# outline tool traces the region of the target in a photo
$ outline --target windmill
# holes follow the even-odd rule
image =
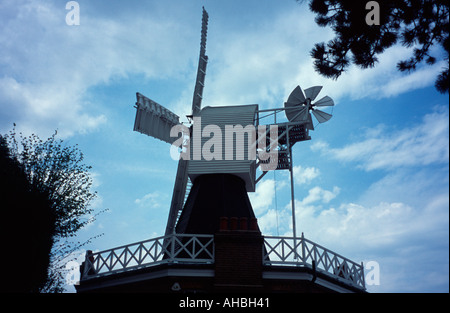
[[[260,110],[257,104],[201,107],[208,58],[205,53],[208,19],[208,14],[203,7],[200,52],[192,105],[192,114],[187,116],[192,123],[190,128],[183,126],[190,140],[184,146],[188,157],[179,159],[165,235],[176,233],[215,233],[221,216],[233,216],[249,218],[255,218],[247,193],[255,191],[255,186],[268,171],[289,169],[291,174],[291,186],[293,229],[295,238],[295,216],[292,157],[292,146],[297,142],[311,139],[308,130],[314,130],[311,114],[321,123],[328,121],[332,116],[316,107],[334,106],[333,100],[327,96],[315,102],[313,102],[323,87],[317,86],[309,88],[303,92],[299,86],[294,89],[282,108]],[[136,113],[134,130],[174,145],[176,138],[170,135],[170,131],[181,124],[179,116],[149,98],[137,92]],[[266,125],[260,124],[261,114],[265,112],[272,112],[275,121]],[[276,117],[279,112],[285,112],[288,121],[283,123],[277,122]],[[258,166],[263,173],[256,179],[256,171]],[[210,157],[212,145],[215,153]],[[268,153],[274,157],[266,158]],[[250,153],[255,147],[255,154]]]
[[[156,292],[204,292],[245,291],[258,292],[341,291],[365,292],[364,267],[304,238],[296,236],[294,196],[292,148],[295,143],[311,139],[309,131],[314,130],[313,117],[320,123],[328,121],[332,115],[321,110],[334,105],[333,100],[327,96],[315,102],[322,87],[316,86],[303,90],[298,86],[292,92],[282,108],[261,110],[257,104],[202,107],[202,97],[208,58],[205,53],[208,14],[203,7],[200,55],[192,105],[192,113],[188,115],[189,127],[180,123],[180,117],[166,108],[137,92],[136,111],[134,130],[171,144],[171,157],[176,150],[179,160],[165,236],[155,238],[99,252],[87,251],[81,270],[80,284],[76,286],[78,292],[115,292],[119,291]],[[290,169],[293,237],[262,236],[247,193],[255,190],[255,185],[270,171]],[[178,138],[172,134],[181,131],[182,136]],[[278,112],[284,114],[280,120],[277,116]],[[262,172],[257,179],[257,169]],[[321,275],[316,281],[316,273]]]

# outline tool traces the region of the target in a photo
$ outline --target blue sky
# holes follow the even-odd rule
[[[210,15],[207,46],[209,61],[205,85],[203,105],[259,104],[261,109],[280,107],[295,87],[323,86],[320,96],[330,95],[335,101],[333,118],[310,133],[312,140],[294,145],[294,162],[297,233],[304,232],[306,237],[357,262],[377,261],[380,266],[380,285],[368,286],[370,292],[449,292],[449,95],[440,95],[434,88],[434,80],[443,65],[421,66],[410,74],[396,72],[397,60],[408,58],[409,51],[400,46],[392,47],[383,54],[375,68],[368,70],[352,68],[336,81],[325,79],[314,72],[309,52],[316,42],[327,41],[334,36],[330,30],[318,27],[306,5],[293,0],[273,1],[100,1],[80,0],[80,26],[66,26],[66,1],[47,1],[5,0],[0,5],[0,133],[7,133],[15,122],[19,131],[45,138],[57,129],[59,136],[71,145],[78,144],[92,170],[97,199],[92,205],[97,211],[108,208],[95,222],[78,233],[81,241],[101,233],[87,248],[101,250],[158,236],[164,233],[177,164],[170,158],[169,145],[133,131],[135,95],[138,91],[183,117],[190,112],[199,50],[202,5]],[[292,235],[289,178],[287,170],[269,174],[258,184],[256,192],[249,194],[264,235]]]

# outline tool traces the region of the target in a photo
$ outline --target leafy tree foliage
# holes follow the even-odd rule
[[[42,287],[46,285],[51,251],[55,229],[55,212],[51,205],[46,192],[42,192],[29,182],[21,164],[11,156],[6,139],[0,135],[0,205],[1,209],[0,228],[0,236],[2,251],[0,262],[2,270],[0,290],[6,292],[39,292]]]
[[[438,57],[431,54],[431,48],[436,45],[443,46],[446,55],[441,58],[447,60],[447,65],[437,77],[435,85],[438,91],[442,93],[448,93],[449,83],[448,77],[449,69],[448,65],[449,45],[449,6],[447,0],[378,0],[379,8],[380,25],[367,25],[366,16],[370,11],[366,9],[366,1],[342,0],[310,0],[309,7],[316,15],[316,24],[325,27],[331,27],[335,34],[335,38],[326,43],[317,43],[311,51],[316,71],[329,78],[337,79],[352,63],[362,68],[371,68],[378,62],[378,55],[382,53],[388,48],[398,43],[412,49],[412,54],[409,58],[399,61],[397,65],[398,70],[408,72],[416,69],[417,65],[423,62],[431,65],[435,63]]]
[[[8,236],[12,246],[20,247],[25,252],[20,258],[31,264],[34,260],[34,255],[30,254],[30,248],[43,252],[42,247],[33,243],[33,240],[43,240],[49,236],[51,251],[45,250],[46,259],[46,280],[40,282],[37,290],[47,292],[59,292],[63,290],[64,279],[63,275],[65,263],[61,264],[71,254],[90,241],[84,243],[76,242],[70,242],[67,238],[74,237],[80,229],[93,221],[96,215],[92,215],[93,210],[90,206],[92,200],[96,197],[96,193],[91,191],[92,181],[89,171],[91,167],[83,164],[84,156],[77,146],[66,146],[62,140],[56,140],[56,132],[44,142],[35,135],[24,137],[20,134],[18,139],[15,129],[1,139],[2,166],[9,175],[2,175],[2,190],[11,195],[6,203],[3,209],[12,215],[8,219],[15,222],[11,227],[21,230],[20,237]],[[22,198],[27,199],[24,205],[16,205],[15,200]],[[21,196],[21,192],[31,192],[32,196]],[[18,179],[19,183],[8,189]],[[24,263],[17,270],[23,270]],[[11,188],[19,194],[11,193]],[[51,213],[50,217],[45,216]],[[24,227],[17,227],[17,224]]]
[[[12,155],[21,165],[30,183],[39,191],[47,194],[52,207],[55,210],[56,218],[55,240],[73,236],[83,227],[90,222],[86,217],[94,211],[89,207],[91,202],[96,196],[96,192],[91,192],[92,179],[88,171],[92,168],[83,163],[84,156],[77,146],[68,146],[64,145],[63,141],[56,139],[56,132],[45,141],[33,134],[28,137],[20,137],[20,148],[14,132],[12,132],[9,137],[11,143]]]

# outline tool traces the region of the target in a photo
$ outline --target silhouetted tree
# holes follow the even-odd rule
[[[29,181],[37,190],[47,194],[50,202],[55,211],[56,217],[55,239],[68,237],[72,237],[84,226],[90,221],[84,218],[94,211],[89,207],[91,201],[96,197],[96,193],[91,191],[92,181],[89,171],[92,168],[83,163],[84,158],[83,153],[79,150],[77,145],[73,146],[64,145],[63,141],[56,139],[56,132],[45,141],[33,134],[28,137],[20,137],[20,147],[13,131],[8,137],[12,155],[21,165]]]
[[[2,251],[0,261],[2,271],[1,276],[0,290],[4,292],[38,292],[47,282],[47,274],[50,261],[50,256],[55,230],[55,211],[49,200],[48,195],[45,191],[39,191],[34,185],[30,183],[20,163],[11,155],[5,138],[0,136],[0,226],[0,238]]]
[[[424,61],[428,64],[433,64],[438,60],[436,56],[431,55],[431,48],[436,45],[442,45],[445,54],[442,58],[447,60],[447,64],[437,78],[435,85],[438,91],[442,93],[448,93],[449,85],[449,69],[448,65],[449,45],[449,9],[448,0],[380,0],[376,1],[379,5],[379,25],[369,25],[366,21],[366,17],[371,11],[365,7],[369,1],[339,0],[310,0],[309,7],[316,15],[316,23],[321,26],[332,28],[336,37],[327,43],[317,43],[311,51],[316,71],[329,78],[337,79],[352,63],[362,68],[371,68],[379,61],[377,56],[398,42],[413,50],[410,58],[398,62],[397,67],[400,71],[410,71],[415,70],[417,65]]]
[[[92,214],[93,210],[90,206],[91,201],[96,197],[96,193],[91,191],[92,181],[89,171],[91,167],[83,163],[83,153],[79,150],[77,145],[73,146],[64,145],[63,140],[56,140],[56,131],[51,137],[44,141],[34,134],[28,137],[23,137],[20,133],[20,139],[16,138],[15,129],[9,135],[5,136],[9,150],[9,159],[20,168],[22,180],[27,182],[34,192],[44,199],[54,216],[52,225],[42,224],[42,228],[47,227],[52,230],[52,241],[55,245],[50,254],[50,259],[53,265],[50,269],[46,284],[40,289],[47,292],[61,292],[64,278],[61,273],[62,265],[57,263],[82,246],[87,243],[71,242],[66,239],[74,236],[81,228],[94,220]],[[27,243],[26,239],[35,232],[28,232],[23,236],[25,251]],[[29,216],[25,213],[17,216],[19,224],[24,217],[27,221]],[[42,207],[35,207],[33,213],[41,214]],[[8,178],[5,178],[5,184],[8,184]],[[32,261],[28,255],[28,262]],[[20,245],[21,241],[15,243]],[[14,242],[16,238],[11,238]]]

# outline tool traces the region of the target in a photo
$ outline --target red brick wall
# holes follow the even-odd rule
[[[243,287],[247,288],[252,287],[262,287],[262,260],[263,238],[259,231],[249,230],[243,230],[239,227],[235,230],[226,229],[221,231],[215,235],[215,286],[219,288],[222,287]]]

